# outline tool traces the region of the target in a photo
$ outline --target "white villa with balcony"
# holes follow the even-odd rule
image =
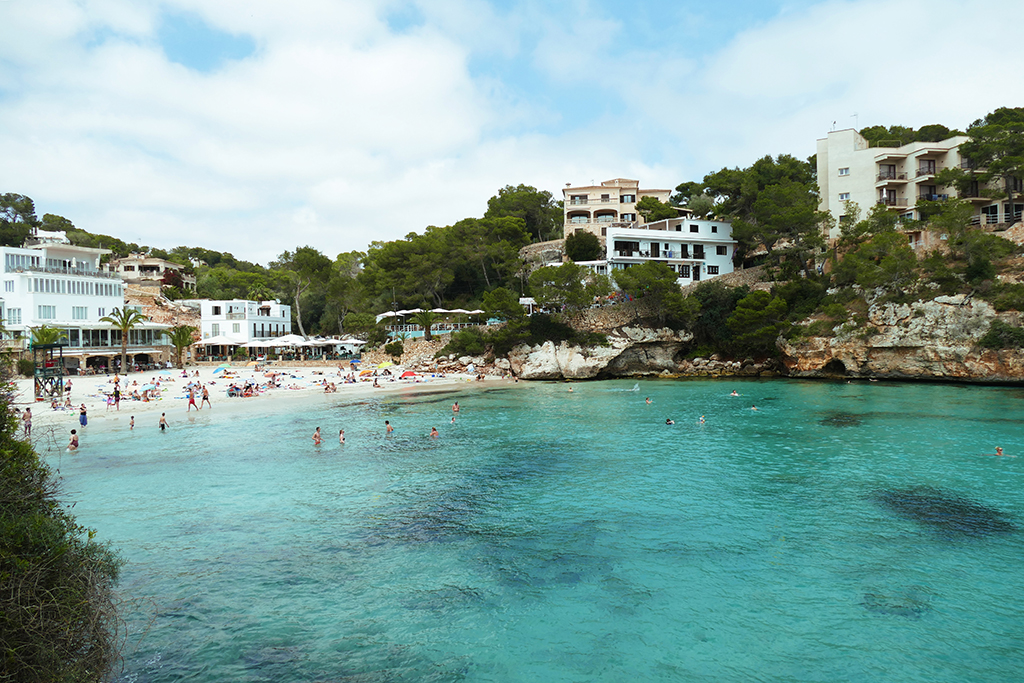
[[[161,282],[168,271],[175,271],[181,276],[184,290],[194,292],[196,288],[196,275],[184,272],[186,266],[160,258],[138,254],[133,255],[110,261],[109,268],[120,275],[122,279],[130,283],[145,282],[157,284]]]
[[[63,354],[67,368],[79,368],[83,366],[113,368],[120,356],[121,332],[99,319],[112,313],[114,309],[124,307],[124,284],[117,274],[105,270],[100,263],[101,256],[110,250],[75,246],[69,243],[63,233],[38,232],[25,247],[0,247],[0,258],[3,264],[3,287],[0,310],[5,330],[5,346],[14,350],[27,352],[32,334],[31,328],[45,325],[61,329],[65,334]],[[128,361],[145,365],[169,357],[164,332],[169,326],[145,321],[129,332]]]
[[[598,273],[611,275],[614,270],[653,260],[663,262],[677,274],[677,282],[682,286],[732,272],[736,243],[731,236],[731,223],[723,221],[700,220],[684,217],[632,227],[611,227],[607,230],[606,259],[579,263]]]
[[[252,341],[264,341],[290,334],[292,330],[291,307],[276,300],[258,302],[246,300],[198,300],[201,313],[201,333],[203,339],[222,336],[232,339],[232,343],[243,344]]]
[[[935,180],[936,174],[944,169],[959,167],[969,170],[970,166],[959,154],[959,146],[968,140],[968,136],[955,136],[939,142],[915,142],[900,146],[872,146],[857,130],[847,129],[828,133],[827,138],[817,140],[817,177],[820,190],[820,210],[830,212],[837,221],[828,238],[838,238],[845,215],[845,203],[850,200],[859,206],[862,219],[871,207],[877,204],[887,206],[901,217],[911,219],[921,218],[917,205],[923,201],[942,201],[957,196],[955,188],[938,185]],[[984,197],[976,183],[962,198],[975,206],[975,224],[990,224],[1011,223],[1019,219],[1024,205],[1016,204],[1011,212],[1008,201]]]
[[[564,207],[564,237],[583,231],[590,232],[603,240],[607,237],[609,229],[615,227],[625,227],[644,224],[643,217],[637,214],[636,204],[642,197],[650,196],[667,203],[671,195],[671,190],[649,189],[640,189],[638,180],[618,178],[602,182],[598,185],[584,186],[568,186],[563,189]]]

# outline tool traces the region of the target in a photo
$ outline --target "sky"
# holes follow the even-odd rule
[[[59,214],[86,230],[153,247],[201,246],[265,265],[286,250],[309,244],[333,256],[485,213],[487,200],[505,185],[528,184],[562,199],[562,187],[621,177],[638,179],[642,187],[667,189],[725,167],[745,167],[764,155],[790,154],[806,159],[832,128],[940,123],[960,130],[999,106],[1024,106],[1024,77],[1005,28],[1024,24],[1024,4],[1018,0],[787,0],[651,1],[291,0],[0,0],[0,191],[31,196],[39,213]]]

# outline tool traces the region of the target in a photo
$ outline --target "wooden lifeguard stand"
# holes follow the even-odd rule
[[[34,375],[34,392],[35,400],[39,401],[55,398],[62,399],[64,392],[64,378],[65,372],[64,361],[62,351],[65,344],[32,344],[32,349],[35,368]]]

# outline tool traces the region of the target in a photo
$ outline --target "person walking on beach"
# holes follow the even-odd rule
[[[119,385],[115,384],[113,393],[114,403],[116,410],[119,411],[119,406],[121,398],[121,394],[120,390]]]
[[[192,407],[197,407],[197,411],[199,408],[195,402],[195,390],[190,388],[188,394],[188,405],[187,412],[191,412],[190,411]]]
[[[23,427],[23,433],[25,437],[31,437],[32,421],[31,408],[27,408],[22,415]]]
[[[79,418],[80,426],[84,427],[87,426],[88,421],[87,418],[87,410],[86,406],[83,402],[80,407],[80,413]]]
[[[67,450],[70,452],[76,451],[79,445],[79,438],[77,434],[76,430],[72,429],[70,434],[70,438]]]
[[[386,434],[390,434],[394,431],[393,427],[388,420],[385,420],[386,432]]]
[[[159,427],[162,432],[166,430],[168,424],[166,420],[165,413],[162,413],[159,422]]]
[[[202,405],[205,404],[209,406],[212,410],[212,404],[210,403],[209,394],[208,388],[204,386],[202,389],[202,399],[199,408],[201,409]]]
[[[317,427],[312,437],[314,445],[320,445],[322,442],[321,432],[320,427]]]

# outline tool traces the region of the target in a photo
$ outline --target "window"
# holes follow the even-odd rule
[[[8,280],[4,282],[5,288],[5,292],[13,292],[15,291],[14,282],[13,280]]]
[[[695,224],[690,224],[689,229],[690,233],[695,233],[699,232],[699,226]]]
[[[635,203],[636,199],[635,195],[629,194],[625,194],[620,196],[620,203]]]
[[[570,195],[570,205],[584,205],[588,203],[588,195]]]
[[[221,315],[221,306],[212,306],[212,309],[211,314],[214,315]]]
[[[717,233],[718,231],[718,227],[713,225],[711,227],[711,232],[713,233]]]
[[[220,333],[219,323],[213,323],[211,326],[211,336],[218,336]]]
[[[607,235],[607,227],[601,227],[601,236],[606,237]]]
[[[705,259],[704,246],[696,243],[693,247],[693,257],[696,259]]]
[[[707,265],[707,274],[710,275],[715,275],[719,274],[719,266],[713,266],[709,265],[708,267]]]
[[[235,333],[240,333],[240,323],[233,323],[232,328],[232,332]]]
[[[72,320],[86,320],[88,317],[87,311],[87,307],[79,306],[72,306]]]
[[[637,218],[635,213],[624,213],[620,215],[621,220],[623,221],[636,222]]]
[[[51,320],[56,318],[55,306],[49,306],[39,305],[38,308],[38,318],[42,320]]]
[[[679,274],[680,278],[690,278],[690,265],[679,265]]]
[[[846,168],[839,168],[838,171],[838,175],[841,176],[846,176],[850,175],[850,171],[849,167],[844,167]]]
[[[602,194],[601,197],[602,202],[606,202],[610,201],[610,194]]]
[[[720,246],[716,246],[716,255],[723,256],[728,255],[728,247],[723,245],[718,245]]]
[[[105,316],[106,312],[105,308],[98,308],[97,311],[97,316],[101,318]]]
[[[839,196],[839,200],[842,201],[846,201],[850,200],[850,193],[840,193]]]
[[[133,271],[135,270],[135,266],[133,265],[124,265],[123,267],[123,271]]]
[[[6,317],[4,321],[7,324],[21,324],[22,320],[22,312],[20,308],[10,308],[6,310]]]

